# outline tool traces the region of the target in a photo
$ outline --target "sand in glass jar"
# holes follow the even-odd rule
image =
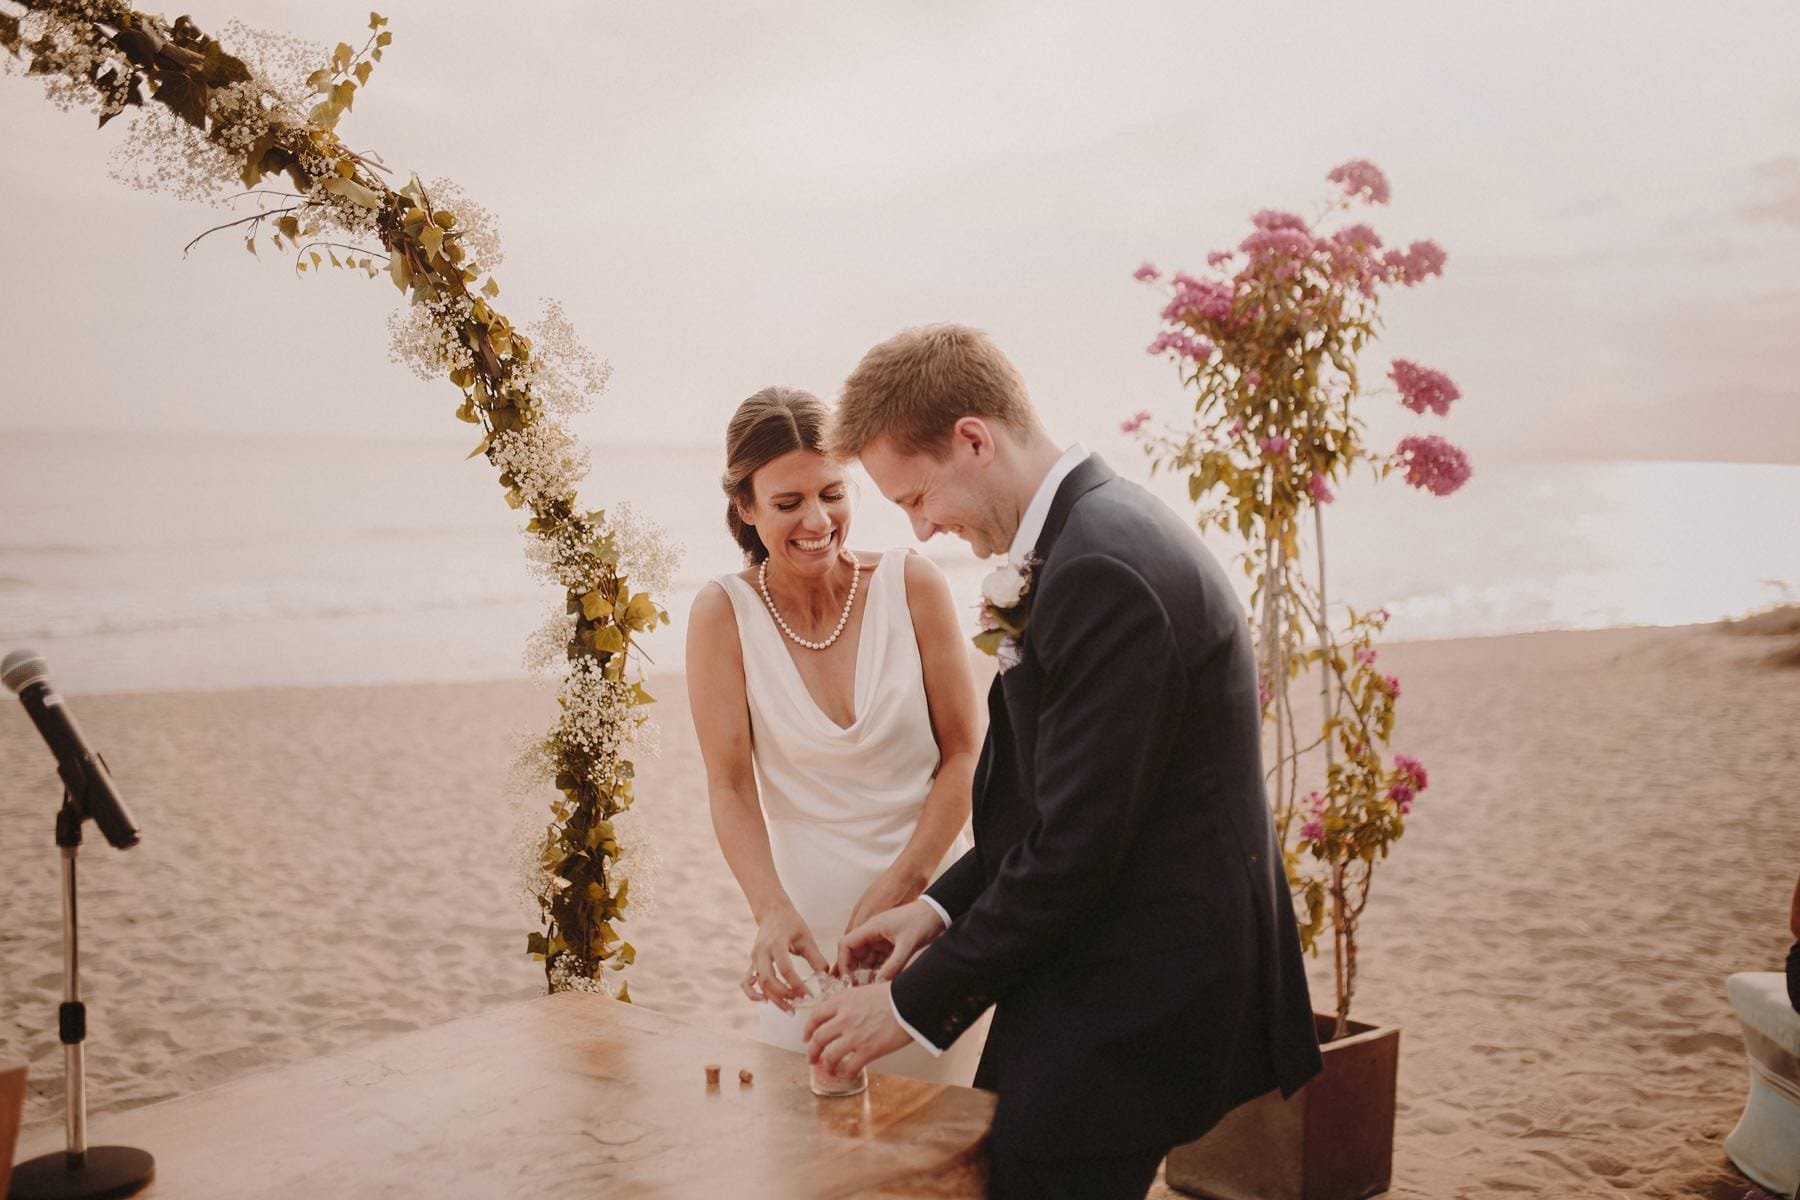
[[[823,1064],[812,1063],[810,1067],[810,1087],[814,1095],[822,1097],[849,1097],[863,1093],[868,1085],[867,1070],[863,1069],[848,1077],[834,1075]],[[867,982],[867,979],[848,981],[821,971],[805,979],[802,984],[808,994],[792,1002],[795,1011],[804,1017],[823,1000],[843,992],[855,982]],[[872,973],[858,971],[852,975],[866,975],[872,980]]]

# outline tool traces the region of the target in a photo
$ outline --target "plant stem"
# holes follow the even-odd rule
[[[1326,561],[1322,506],[1315,502],[1313,506],[1318,569],[1317,586],[1319,600],[1317,628],[1323,657],[1320,666],[1320,680],[1323,717],[1326,722],[1333,721],[1336,712],[1335,693],[1331,686],[1335,657],[1335,644],[1329,625],[1329,612],[1326,588]],[[1325,741],[1326,764],[1328,773],[1335,760],[1333,740],[1326,736]]]

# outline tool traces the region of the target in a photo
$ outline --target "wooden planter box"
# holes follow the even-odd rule
[[[1324,1070],[1287,1101],[1275,1090],[1236,1108],[1202,1138],[1174,1149],[1167,1158],[1166,1179],[1173,1188],[1212,1200],[1357,1200],[1386,1191],[1391,1183],[1400,1029],[1350,1022],[1346,1038],[1322,1044]],[[1319,1038],[1328,1038],[1335,1025],[1335,1017],[1315,1014]]]
[[[22,1063],[0,1062],[0,1196],[5,1196],[9,1190],[12,1166],[26,1095],[27,1067]]]

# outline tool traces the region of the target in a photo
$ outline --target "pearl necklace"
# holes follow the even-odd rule
[[[838,640],[847,624],[857,592],[860,575],[860,560],[852,555],[853,571],[851,587],[844,609],[832,633],[822,641],[810,641],[799,636],[782,617],[775,604],[767,587],[767,559],[758,565],[758,586],[766,606],[778,626],[788,638],[804,648],[817,651],[827,649]]]

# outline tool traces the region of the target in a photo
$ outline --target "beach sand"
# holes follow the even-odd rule
[[[1403,1027],[1394,1197],[1598,1195],[1741,1197],[1756,1194],[1721,1151],[1745,1093],[1744,1056],[1722,986],[1731,971],[1780,967],[1788,899],[1800,864],[1800,673],[1765,662],[1784,642],[1706,627],[1534,635],[1388,646],[1381,661],[1404,681],[1395,749],[1421,757],[1432,774],[1404,840],[1380,871],[1366,918],[1356,1016]],[[544,976],[522,951],[535,921],[515,865],[520,824],[506,781],[518,743],[547,725],[555,701],[537,684],[505,683],[73,697],[72,709],[105,755],[145,834],[140,847],[116,853],[90,825],[81,861],[83,971],[91,1018],[87,1076],[95,1139],[105,1141],[105,1114],[536,994]],[[651,876],[633,881],[637,910],[623,927],[640,952],[628,976],[636,1002],[698,1023],[749,1033],[755,1014],[735,988],[752,925],[712,837],[698,758],[678,677],[652,680],[664,752],[641,766],[637,815]],[[59,1120],[62,1060],[54,1029],[61,962],[53,764],[25,717],[7,704],[0,739],[0,1057],[30,1060],[29,1125]],[[1314,964],[1315,1007],[1331,1006],[1329,962]]]

